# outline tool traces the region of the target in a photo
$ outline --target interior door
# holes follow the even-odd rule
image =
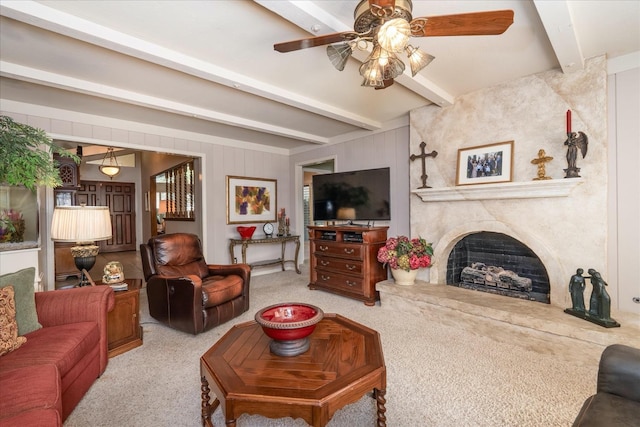
[[[112,224],[112,238],[108,240],[99,242],[100,250],[103,253],[108,252],[131,251],[136,249],[135,234],[135,184],[105,181],[81,181],[79,189],[76,194],[77,203],[89,206],[108,206],[110,211]]]

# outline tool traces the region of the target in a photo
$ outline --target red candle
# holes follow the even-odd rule
[[[571,133],[571,110],[567,110],[566,115],[566,133],[569,134]]]

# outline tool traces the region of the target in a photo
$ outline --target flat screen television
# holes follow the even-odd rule
[[[390,168],[384,168],[314,175],[312,179],[313,221],[346,221],[350,223],[357,221],[375,221],[390,220]]]

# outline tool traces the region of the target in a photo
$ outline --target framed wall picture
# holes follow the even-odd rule
[[[461,185],[484,184],[488,183],[509,182],[512,180],[513,156],[513,141],[507,141],[498,143],[458,149],[456,183],[459,187]]]
[[[234,224],[264,222],[271,222],[276,221],[277,213],[277,181],[273,179],[253,178],[249,177],[227,176],[227,224]]]

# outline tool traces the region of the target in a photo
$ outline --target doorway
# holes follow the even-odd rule
[[[89,206],[108,206],[110,211],[112,226],[112,238],[99,243],[101,253],[111,252],[136,251],[135,190],[135,183],[130,183],[103,181],[81,181],[79,188],[76,193],[77,204],[85,204]]]
[[[312,179],[313,175],[320,174],[333,173],[336,169],[336,156],[304,162],[296,165],[295,171],[296,181],[296,193],[298,196],[295,201],[297,218],[303,218],[303,221],[297,221],[296,233],[303,236],[304,247],[303,256],[303,261],[309,260],[309,235],[307,231],[307,227],[314,224],[313,219],[313,195],[311,187]]]

